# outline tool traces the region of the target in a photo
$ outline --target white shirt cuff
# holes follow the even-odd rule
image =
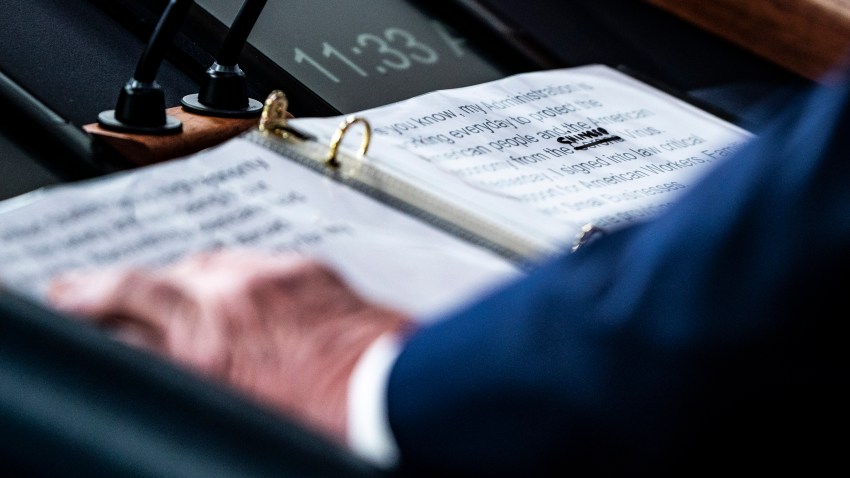
[[[353,371],[349,382],[347,407],[347,435],[348,445],[356,454],[377,466],[387,469],[397,466],[399,459],[399,452],[389,424],[386,398],[388,381],[391,369],[401,349],[401,343],[395,334],[387,333],[378,337],[361,356]]]

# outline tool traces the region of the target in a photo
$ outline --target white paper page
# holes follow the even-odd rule
[[[703,175],[753,137],[750,133],[613,69],[599,65],[584,67],[529,73],[475,86],[433,92],[412,99],[357,113],[370,121],[374,134],[368,159],[407,171],[410,177],[433,182],[433,188],[441,188],[461,202],[474,205],[486,214],[499,215],[530,230],[544,226],[541,236],[552,233],[553,225],[528,212],[529,208],[563,226],[558,233],[566,246],[583,225],[590,223],[607,230],[652,217],[667,207]],[[292,120],[292,124],[328,138],[340,119],[305,118]],[[448,172],[460,180],[457,184],[436,177],[429,179],[421,172],[421,165]],[[503,197],[527,205],[528,209],[506,206]],[[351,145],[357,145],[359,130],[352,129]]]
[[[275,251],[293,251],[323,259],[339,270],[363,295],[425,319],[519,273],[511,264],[496,255],[467,243],[383,205],[351,189],[240,137],[192,157],[84,183],[33,193],[3,203],[0,224],[0,283],[42,300],[50,277],[67,270],[126,264],[154,265],[168,263],[188,253],[220,247],[244,247]]]

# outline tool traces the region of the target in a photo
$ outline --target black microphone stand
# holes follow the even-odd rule
[[[98,116],[98,124],[105,129],[131,133],[152,134],[173,134],[182,131],[182,121],[165,114],[165,99],[162,89],[155,81],[158,70],[164,58],[167,47],[172,41],[193,3],[193,0],[170,0],[157,24],[138,64],[134,75],[120,91],[116,109],[101,112]]]
[[[198,94],[186,95],[181,102],[185,110],[194,113],[213,116],[248,118],[261,115],[262,102],[248,97],[246,75],[238,65],[238,57],[251,31],[266,3],[266,0],[246,0],[236,17],[226,37],[216,60],[206,71],[207,77]]]

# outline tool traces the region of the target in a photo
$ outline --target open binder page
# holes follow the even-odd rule
[[[188,253],[224,247],[244,247],[305,254],[325,260],[344,275],[364,296],[422,317],[431,316],[519,273],[511,263],[486,250],[469,244],[243,138],[237,138],[191,157],[96,180],[39,191],[2,203],[0,227],[0,283],[34,297],[43,298],[50,277],[63,271],[126,264],[154,265],[168,263]]]
[[[374,137],[366,159],[382,168],[395,171],[459,204],[548,242],[567,247],[586,223],[608,231],[651,217],[667,207],[713,166],[724,160],[752,136],[749,132],[607,66],[592,65],[583,67],[528,73],[474,86],[432,92],[412,99],[356,113],[370,121]],[[329,139],[340,119],[306,118],[290,120],[293,126]],[[445,173],[454,177],[454,181],[445,180]]]

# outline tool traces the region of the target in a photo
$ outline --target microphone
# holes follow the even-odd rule
[[[165,99],[162,89],[155,81],[157,72],[164,58],[166,49],[173,39],[193,3],[193,0],[170,0],[158,22],[136,68],[134,75],[123,87],[119,94],[116,109],[101,112],[98,116],[98,124],[105,129],[131,133],[154,134],[172,134],[182,132],[182,122],[176,118],[165,113]]]
[[[190,112],[204,115],[241,118],[248,118],[260,115],[263,106],[260,101],[248,97],[246,75],[237,64],[239,55],[251,31],[266,3],[266,0],[246,0],[243,4],[226,36],[216,60],[206,71],[207,76],[198,93],[185,96],[181,102],[184,109]]]

